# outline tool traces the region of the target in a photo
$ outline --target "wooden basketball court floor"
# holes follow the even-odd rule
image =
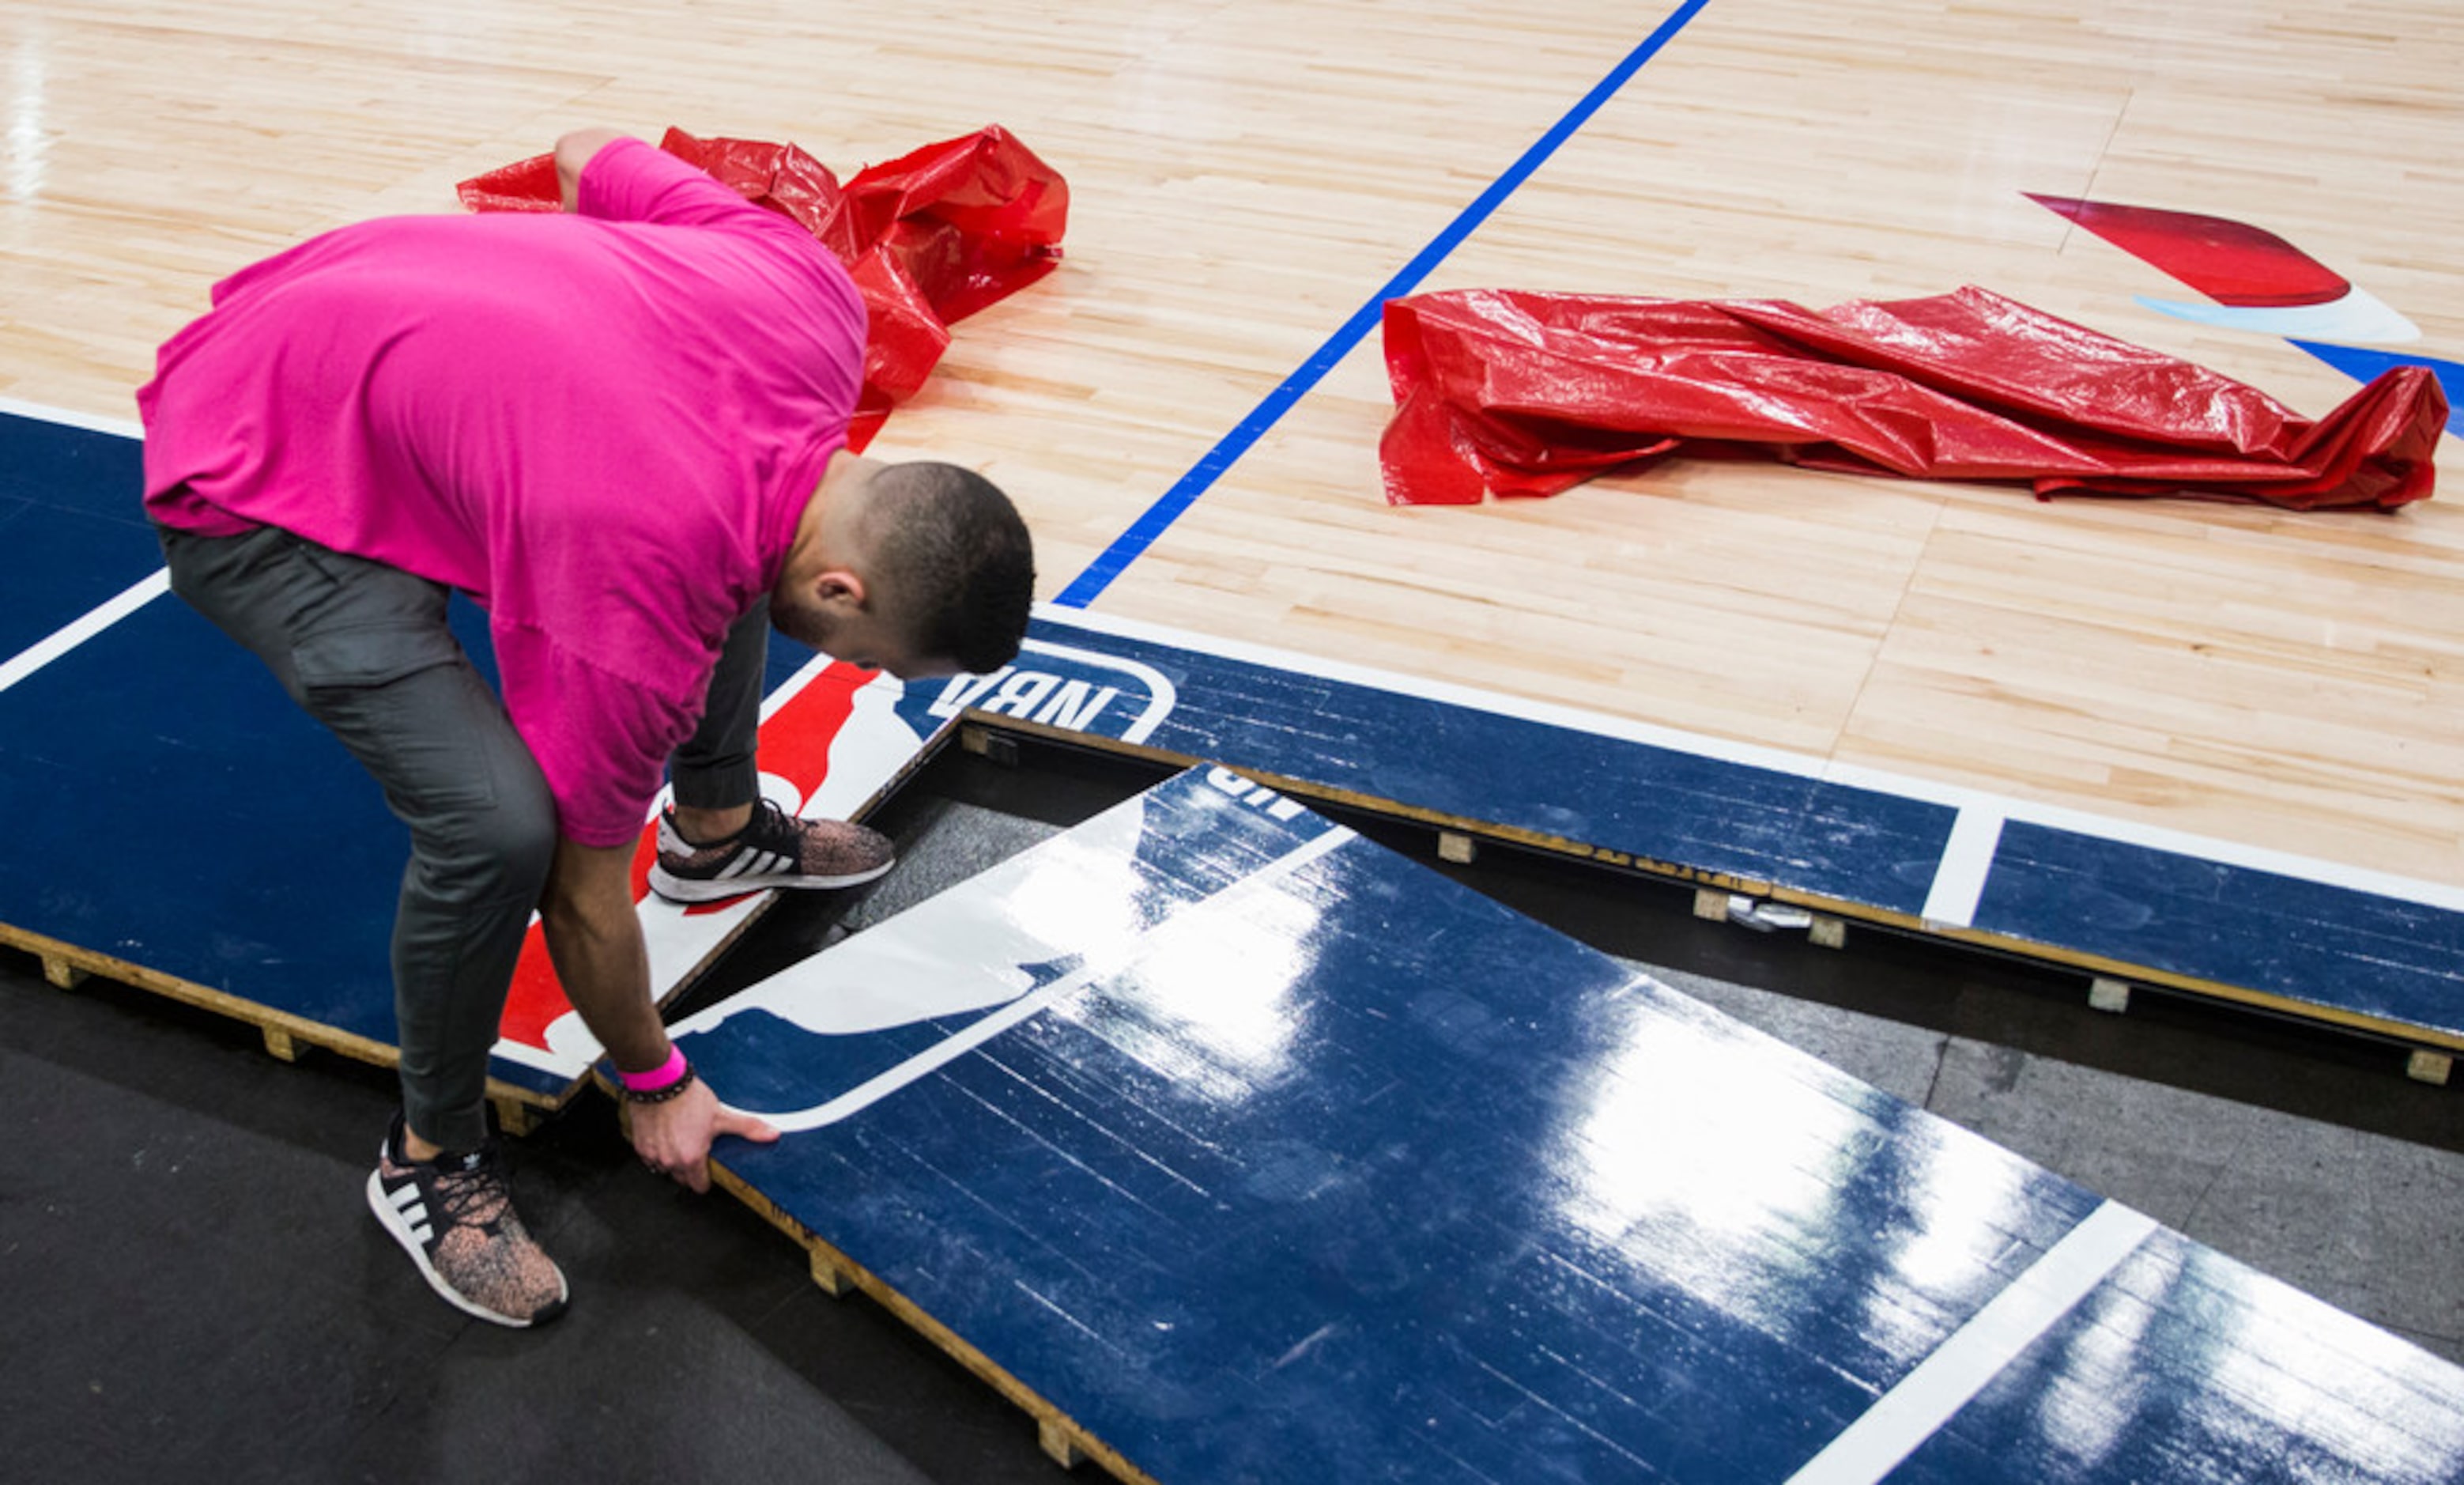
[[[1420,256],[1420,284],[1832,302],[1980,285],[2255,383],[2315,416],[2355,384],[2283,340],[2165,318],[2133,299],[2195,295],[2027,198],[2027,190],[2215,213],[2274,230],[2409,316],[2431,355],[2464,352],[2464,287],[2447,245],[2464,212],[2452,83],[2464,44],[2427,3],[2324,11],[2233,5],[1942,6],[1719,0],[1696,8],[1094,3],[1049,13],[991,6],[645,8],[359,4],[0,6],[0,396],[83,418],[124,421],[156,344],[200,309],[215,277],[312,233],[378,212],[452,211],[451,183],[586,122],[797,140],[842,169],[992,121],[1005,122],[1069,177],[1075,205],[1063,272],[961,327],[948,362],[878,447],[979,462],[1018,496],[1039,538],[1046,597],[1113,556],[1089,610],[1490,691],[2194,834],[2423,886],[2434,901],[2464,889],[2463,524],[2447,499],[2379,519],[2167,501],[2038,503],[2014,491],[1680,462],[1529,503],[1398,511],[1380,500],[1374,448],[1388,407],[1375,338],[1337,333]],[[1123,547],[1144,512],[1196,469],[1202,494]],[[1585,118],[1577,107],[1622,60],[1636,69]]]
[[[1044,551],[1044,593],[1068,610],[1679,730],[1709,754],[1773,748],[1840,770],[2181,832],[2308,878],[2464,908],[2464,785],[2458,785],[2459,527],[2443,500],[2382,519],[2176,502],[2036,502],[2010,490],[1865,480],[1733,463],[1667,465],[1531,504],[1395,511],[1380,500],[1374,449],[1387,408],[1370,308],[1388,292],[1479,285],[1678,297],[1895,298],[1975,283],[2251,381],[2315,415],[2354,384],[2287,341],[2166,318],[2137,298],[2189,298],[2168,277],[2030,201],[2029,191],[2215,213],[2281,233],[2409,318],[2431,356],[2464,352],[2464,294],[2441,250],[2464,208],[2451,140],[2458,44],[2427,4],[2317,16],[2215,5],[2046,11],[1709,1],[1669,10],[1568,5],[1542,18],[1441,6],[1089,5],[1045,16],[964,4],[884,13],[716,4],[671,13],[594,7],[0,7],[0,397],[51,417],[122,429],[155,344],[199,310],[214,278],[315,232],[375,213],[452,210],[451,184],[588,122],[797,140],[841,169],[999,121],[1069,176],[1075,207],[1064,271],[965,324],[934,385],[893,419],[877,451],[978,462],[1020,498]]]

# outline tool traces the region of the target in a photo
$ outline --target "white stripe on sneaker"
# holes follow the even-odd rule
[[[412,1238],[424,1246],[429,1241],[433,1230],[418,1186],[414,1182],[386,1192],[386,1199],[399,1214]]]

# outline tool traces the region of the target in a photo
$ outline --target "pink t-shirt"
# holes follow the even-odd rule
[[[387,218],[335,231],[235,275],[213,289],[214,308],[162,347],[156,380],[141,390],[147,511],[165,525],[218,535],[265,524],[465,590],[488,610],[505,702],[557,799],[563,832],[587,846],[621,846],[636,837],[671,750],[691,734],[727,629],[774,585],[803,509],[845,432],[860,388],[866,329],[861,299],[836,258],[795,225],[649,144],[624,140],[599,150],[581,176],[578,213]]]

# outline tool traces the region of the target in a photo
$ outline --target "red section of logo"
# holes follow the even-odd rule
[[[759,753],[763,773],[791,785],[800,803],[811,797],[827,778],[830,747],[852,713],[855,694],[877,674],[835,661],[781,705],[760,728]],[[547,1028],[571,1008],[556,977],[539,924],[533,922],[527,933],[500,1021],[500,1036],[505,1040],[545,1051]],[[650,822],[640,835],[631,868],[632,893],[637,904],[649,896],[648,874],[656,853],[656,821]],[[688,917],[721,911],[739,898],[688,907]]]
[[[2241,307],[2283,307],[2329,303],[2346,296],[2353,286],[2344,278],[2275,233],[2240,222],[2209,215],[2029,193],[2030,198],[2220,303]]]

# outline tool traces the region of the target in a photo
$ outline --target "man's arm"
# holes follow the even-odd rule
[[[638,1072],[658,1068],[671,1050],[651,998],[646,951],[629,882],[634,847],[592,848],[561,838],[540,909],[549,953],[566,995],[619,1068]],[[707,1152],[715,1136],[731,1134],[767,1142],[779,1132],[754,1117],[723,1107],[698,1078],[680,1097],[630,1106],[633,1146],[652,1169],[671,1175],[697,1191],[708,1189]]]
[[[583,168],[600,148],[625,136],[618,131],[605,128],[592,128],[570,132],[561,137],[554,146],[554,157],[563,210],[568,212],[577,211],[579,181]]]

